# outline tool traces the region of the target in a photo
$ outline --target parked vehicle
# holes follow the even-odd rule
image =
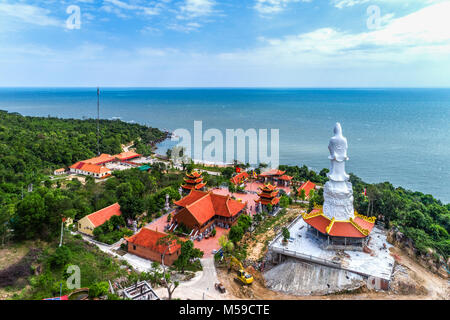
[[[223,294],[224,293],[226,293],[226,290],[222,283],[215,283],[215,289],[219,291],[219,292]]]

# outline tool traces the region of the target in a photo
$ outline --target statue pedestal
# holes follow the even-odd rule
[[[346,181],[339,182],[331,180],[325,184],[324,189],[324,199],[323,212],[328,218],[338,220],[349,220],[350,218],[354,218],[353,196],[352,185],[350,182]]]

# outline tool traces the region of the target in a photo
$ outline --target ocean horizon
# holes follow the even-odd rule
[[[280,129],[280,164],[305,165],[317,171],[329,167],[328,152],[328,142],[336,122],[340,122],[349,144],[347,169],[369,183],[389,181],[394,185],[432,195],[445,203],[450,203],[450,88],[128,88],[110,87],[101,89],[101,118],[108,119],[118,118],[124,121],[135,122],[171,131],[182,127],[193,132],[194,121],[203,121],[203,132],[210,128],[217,128],[224,133],[226,129]],[[45,88],[39,87],[17,88],[0,88],[0,109],[29,116],[52,116],[66,118],[96,118],[96,88]],[[166,148],[174,144],[166,141],[159,146],[159,152],[164,153]]]

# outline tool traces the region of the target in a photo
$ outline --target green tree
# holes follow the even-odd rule
[[[228,235],[228,238],[234,243],[235,243],[239,242],[242,238],[244,234],[244,232],[243,228],[239,225],[236,225],[232,226]]]

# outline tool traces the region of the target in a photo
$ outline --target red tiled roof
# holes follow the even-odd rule
[[[279,177],[280,180],[290,181],[294,178],[291,176],[285,175],[281,175],[283,176]]]
[[[116,203],[112,205],[102,209],[87,216],[87,217],[92,223],[95,227],[101,226],[103,224],[107,221],[113,216],[119,216],[121,215],[120,204]]]
[[[241,184],[243,181],[244,180],[249,178],[249,174],[245,171],[242,172],[235,176],[230,179],[231,182],[236,185]]]
[[[111,170],[105,167],[98,165],[82,162],[78,162],[73,165],[69,167],[72,169],[76,169],[88,172],[99,174],[111,172]]]
[[[192,178],[197,178],[201,177],[201,173],[200,173],[197,171],[193,171],[190,173],[186,173],[186,176]]]
[[[305,196],[308,197],[309,197],[309,195],[310,191],[315,189],[316,185],[310,181],[308,181],[301,186],[300,186],[298,190],[298,193],[300,196],[301,190],[305,190]]]
[[[116,158],[122,161],[123,161],[135,158],[142,156],[141,154],[138,154],[132,151],[127,151],[129,152],[123,152],[119,154],[113,156],[113,158]]]
[[[362,228],[368,230],[370,232],[371,232],[374,226],[374,223],[368,222],[370,221],[365,221],[365,220],[359,217],[355,216],[356,217],[352,220]]]
[[[184,181],[191,184],[195,184],[200,182],[204,179],[201,177],[200,178],[194,179],[192,179],[184,178]]]
[[[361,229],[365,229],[370,233],[374,226],[374,224],[356,216],[353,220],[353,223],[350,221],[341,221],[337,220],[333,221],[321,213],[318,215],[314,215],[314,213],[319,213],[319,210],[315,209],[309,215],[313,215],[310,219],[306,214],[304,217],[304,221],[312,227],[324,234],[327,234],[331,236],[353,238],[363,238],[367,236],[353,224],[354,223],[358,225]],[[327,233],[327,228],[331,225],[331,227]]]
[[[82,162],[90,164],[98,165],[113,161],[115,157],[108,154],[101,154],[100,156],[89,159],[82,161]]]
[[[362,232],[358,230],[355,226],[348,221],[335,221],[333,224],[331,229],[330,229],[328,234],[332,236],[346,237],[351,238],[362,238],[366,237]]]
[[[162,254],[168,249],[167,253],[171,254],[179,250],[181,246],[176,240],[172,240],[171,245],[169,246],[157,243],[160,239],[166,237],[167,235],[166,233],[162,233],[157,231],[146,228],[142,228],[140,232],[128,238],[124,238],[129,242],[146,248],[148,248],[161,254]]]
[[[269,205],[267,204],[275,205],[279,203],[280,199],[279,197],[275,197],[271,199],[263,198],[261,198],[257,200],[255,200],[255,202],[259,202],[264,205]]]
[[[270,192],[276,189],[276,186],[269,184],[265,184],[267,185],[261,186],[258,188],[262,191],[265,191]]]
[[[323,215],[319,215],[317,216],[309,219],[305,219],[305,222],[311,226],[316,229],[320,232],[324,234],[326,234],[326,229],[329,224],[330,224],[330,220],[328,218]]]
[[[263,177],[276,176],[280,176],[284,175],[286,171],[282,171],[277,169],[272,169],[270,170],[262,173],[259,175]]]
[[[216,215],[228,217],[233,217],[243,209],[245,208],[246,204],[232,199],[228,196],[219,195],[211,192],[205,192],[196,190],[192,190],[190,194],[181,200],[175,202],[176,205],[183,207],[191,214],[200,225],[202,225]]]

